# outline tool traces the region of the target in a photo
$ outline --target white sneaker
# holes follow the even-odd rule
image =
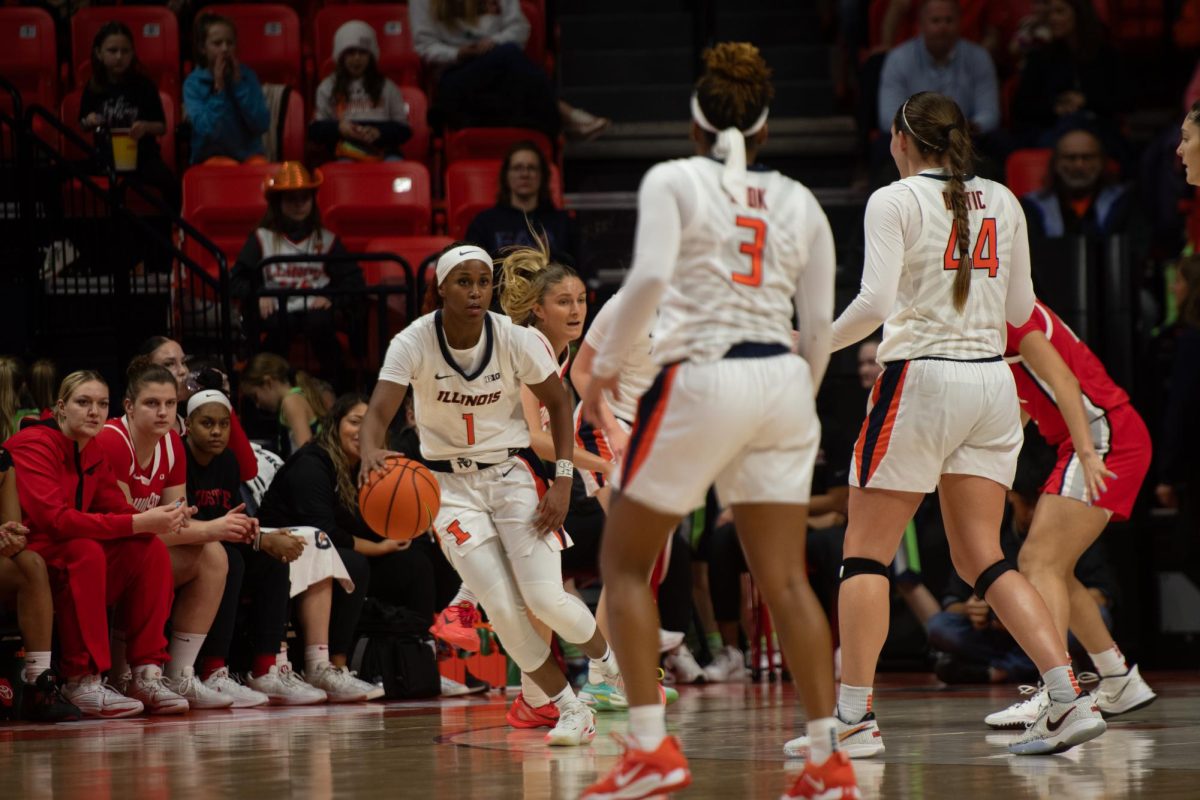
[[[361,689],[366,693],[366,700],[370,701],[384,696],[385,692],[385,688],[380,684],[371,683],[358,677],[356,672],[344,668],[348,674],[352,684]]]
[[[705,671],[699,666],[690,650],[686,644],[680,644],[676,650],[666,657],[664,664],[676,683],[685,684],[704,683],[707,679]]]
[[[226,709],[233,706],[234,700],[231,696],[214,691],[197,677],[193,667],[184,667],[180,677],[176,679],[167,678],[163,680],[167,687],[186,700],[190,708],[195,710]]]
[[[1010,752],[1020,755],[1045,755],[1063,752],[1075,746],[1100,736],[1106,729],[1106,724],[1094,697],[1085,693],[1068,702],[1057,702],[1051,699],[1033,724],[1007,748]]]
[[[748,674],[743,653],[738,648],[731,646],[724,646],[715,656],[712,663],[704,668],[706,680],[710,682],[745,682],[748,678]]]
[[[136,670],[126,692],[128,696],[142,702],[147,713],[162,715],[186,713],[189,709],[189,702],[173,690],[164,676],[160,667],[153,665],[140,667]]]
[[[315,668],[311,675],[306,672],[304,676],[305,680],[313,686],[324,691],[330,703],[353,702],[358,702],[367,700],[368,691],[364,688],[365,682],[357,681],[345,667],[339,668],[330,663],[326,663]]]
[[[1124,675],[1100,677],[1099,685],[1095,691],[1095,701],[1105,719],[1146,707],[1156,699],[1156,694],[1140,675],[1138,666],[1134,665]]]
[[[78,682],[66,683],[62,689],[63,696],[78,708],[86,716],[112,719],[132,716],[142,713],[144,706],[139,700],[126,696],[101,680],[101,675],[88,675],[82,677]]]
[[[840,750],[853,759],[869,758],[883,753],[885,748],[874,712],[869,712],[856,723],[848,723],[836,716]],[[784,746],[785,756],[792,758],[807,758],[810,745],[809,737],[805,735],[786,742]]]
[[[452,697],[481,693],[488,691],[488,685],[482,682],[474,686],[470,686],[442,675],[440,678],[441,686],[440,696],[445,697]]]
[[[594,721],[595,716],[593,711],[581,702],[576,702],[571,704],[565,711],[561,712],[555,727],[545,735],[545,740],[548,745],[555,746],[576,746],[588,743],[594,739],[596,732]]]
[[[311,705],[325,702],[327,697],[325,692],[307,683],[292,671],[290,665],[273,666],[261,676],[247,676],[246,685],[252,690],[266,696],[272,705]]]
[[[1022,695],[1033,695],[1027,699],[1016,702],[1007,708],[985,716],[985,723],[995,729],[1024,729],[1035,722],[1048,703],[1048,692],[1044,687],[1025,685],[1020,685],[1019,690]]]
[[[231,708],[248,708],[261,706],[269,703],[270,699],[267,695],[242,684],[232,677],[227,667],[223,667],[210,675],[204,682],[205,686],[211,691],[230,698],[232,702]]]
[[[669,631],[659,628],[659,645],[660,653],[664,654],[670,652],[683,643],[686,635],[682,632]]]

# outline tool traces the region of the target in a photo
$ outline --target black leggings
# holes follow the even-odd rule
[[[677,530],[673,535],[671,555],[666,576],[659,587],[657,600],[661,627],[667,631],[686,632],[690,628],[693,614],[692,593],[691,547],[686,537]]]
[[[408,549],[369,559],[370,575],[369,596],[396,605],[405,607],[431,620],[440,609],[451,600],[462,582],[437,546],[426,537],[419,537]]]
[[[248,635],[253,655],[269,655],[278,653],[285,636],[290,589],[289,566],[260,551],[255,551],[249,544],[222,543],[228,560],[228,570],[224,592],[217,613],[201,651],[201,657],[229,658],[236,625],[238,609],[243,596],[250,597]]]
[[[371,582],[371,567],[366,556],[350,548],[337,547],[337,551],[342,560],[355,587],[354,593],[346,593],[335,580],[329,628],[329,651],[331,655],[348,655]]]

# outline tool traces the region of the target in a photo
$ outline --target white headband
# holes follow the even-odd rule
[[[492,257],[483,249],[474,245],[465,245],[446,252],[440,257],[435,268],[437,284],[440,285],[454,268],[467,261],[474,260],[480,260],[488,264],[492,264]]]
[[[203,390],[192,395],[189,399],[187,406],[187,416],[191,416],[200,406],[210,403],[215,403],[224,407],[232,412],[232,407],[230,402],[224,393],[218,390]]]
[[[769,106],[764,108],[754,123],[743,131],[732,126],[720,131],[708,121],[701,108],[697,94],[691,95],[691,110],[692,118],[700,128],[716,135],[716,141],[711,151],[713,156],[724,161],[724,168],[721,181],[723,187],[737,204],[744,205],[748,202],[745,182],[746,164],[745,139],[758,133],[766,123],[769,112]]]

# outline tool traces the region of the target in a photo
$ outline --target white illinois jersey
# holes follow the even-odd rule
[[[613,413],[618,419],[630,424],[635,420],[638,401],[653,382],[660,368],[654,360],[653,345],[653,322],[643,333],[639,333],[633,345],[625,354],[618,373],[617,397],[605,389],[603,396]],[[583,341],[599,353],[611,334],[624,293],[619,291],[605,303],[592,322]]]
[[[570,350],[568,346],[560,358],[554,353],[557,365],[556,372],[560,380],[564,380],[569,371],[570,363]],[[539,402],[539,419],[542,430],[549,430],[550,417],[547,409]],[[553,348],[548,338],[538,328],[530,326],[528,329],[542,341],[548,351],[553,353]]]
[[[969,219],[972,282],[966,304],[960,313],[953,304],[953,284],[962,260],[944,170],[934,169],[906,178],[874,192],[868,204],[864,223],[868,265],[864,269],[864,289],[873,258],[881,270],[900,269],[897,295],[885,322],[883,339],[876,354],[880,363],[933,356],[964,361],[1003,355],[1006,338],[1006,306],[1011,282],[1029,274],[1029,256],[1024,214],[1016,198],[1003,184],[974,177],[964,183]],[[902,241],[902,252],[895,252]]]
[[[448,345],[441,323],[441,310],[422,316],[392,339],[378,379],[411,386],[423,458],[430,460],[448,460],[455,470],[506,460],[510,450],[529,446],[530,435],[522,413],[520,389],[523,384],[538,384],[556,372],[558,365],[546,342],[530,329],[516,326],[507,317],[487,312],[478,345],[468,351],[453,351]]]
[[[674,272],[662,300],[654,333],[656,363],[667,364],[683,360],[702,362],[719,359],[734,345],[745,342],[770,343],[791,347],[795,313],[793,302],[802,272],[807,268],[814,226],[828,226],[824,213],[812,194],[805,186],[772,170],[751,168],[746,172],[747,196],[745,204],[734,204],[720,183],[724,164],[705,156],[661,162],[647,173],[639,201],[639,227],[651,224],[653,230],[679,230],[679,247]],[[661,208],[679,209],[682,219],[657,219]],[[669,192],[659,200],[651,194],[661,185]]]

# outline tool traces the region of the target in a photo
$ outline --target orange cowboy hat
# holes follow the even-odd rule
[[[323,177],[319,169],[310,173],[300,161],[287,161],[282,163],[278,171],[273,175],[268,177],[264,183],[264,193],[315,189],[322,183]]]

